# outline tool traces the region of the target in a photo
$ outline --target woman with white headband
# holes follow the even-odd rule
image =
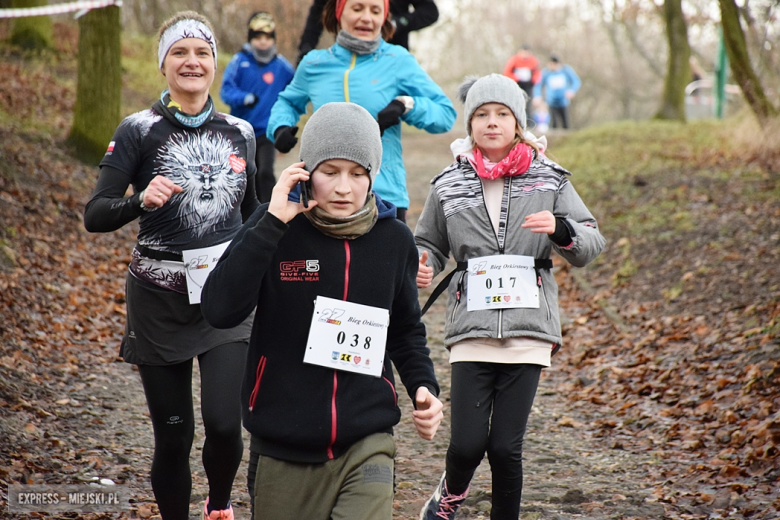
[[[216,111],[209,90],[215,76],[217,57],[216,40],[208,20],[195,12],[181,12],[164,23],[159,32],[158,65],[169,86],[151,108],[125,118],[116,131],[102,162],[99,180],[85,211],[85,228],[92,232],[112,232],[139,218],[139,230],[126,281],[127,323],[119,354],[126,362],[138,365],[156,438],[151,474],[152,486],[163,520],[188,519],[192,480],[189,459],[194,433],[192,382],[193,358],[198,358],[201,376],[201,404],[205,433],[202,459],[210,489],[202,514],[208,520],[233,520],[230,492],[243,452],[239,396],[252,317],[230,329],[216,330],[205,322],[200,309],[200,287],[245,219],[260,205],[255,193],[255,139],[252,127],[244,121]],[[128,185],[133,185],[134,195],[125,196]]]

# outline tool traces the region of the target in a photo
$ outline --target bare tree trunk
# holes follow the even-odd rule
[[[29,49],[43,49],[53,47],[53,34],[51,18],[48,16],[34,16],[14,19],[12,31],[10,39],[11,43]],[[13,8],[28,8],[48,5],[48,0],[13,0],[11,4]]]
[[[725,46],[733,76],[740,87],[747,102],[755,114],[761,126],[765,126],[768,121],[778,115],[778,111],[770,102],[766,96],[760,83],[750,63],[744,33],[740,24],[738,8],[734,0],[719,0]]]
[[[661,108],[655,117],[661,119],[685,121],[685,87],[691,81],[690,56],[691,52],[687,34],[687,27],[683,16],[681,0],[664,0],[664,12],[669,50],[669,56]]]
[[[777,51],[771,47],[764,45],[771,42],[772,23],[762,23],[753,16],[746,0],[744,7],[739,8],[740,14],[746,25],[746,38],[749,49],[755,50],[754,59],[756,76],[766,79],[769,75],[771,80],[777,81],[780,76],[780,68],[776,63]],[[765,5],[755,9],[763,10],[762,17],[764,21],[776,19],[774,12],[776,7],[780,7],[780,2],[769,2]]]
[[[120,121],[121,99],[121,75],[120,8],[111,6],[90,11],[79,19],[78,67],[77,96],[74,112],[74,120],[68,141],[74,148],[78,158],[88,163],[97,164],[102,157],[117,125]]]

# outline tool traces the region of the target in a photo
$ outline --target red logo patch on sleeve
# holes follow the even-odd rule
[[[229,157],[229,161],[232,168],[235,173],[239,173],[245,170],[246,165],[246,161],[241,158],[231,154]]]

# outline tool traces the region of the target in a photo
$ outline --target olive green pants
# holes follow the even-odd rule
[[[384,433],[369,436],[357,442],[342,457],[320,464],[304,464],[288,462],[261,455],[258,462],[254,491],[254,520],[391,520],[393,508],[393,484],[395,445],[392,435]]]

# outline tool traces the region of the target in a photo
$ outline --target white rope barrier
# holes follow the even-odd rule
[[[37,7],[25,8],[8,8],[0,9],[0,18],[14,18],[40,16],[54,15],[67,13],[75,11],[87,11],[92,9],[101,8],[114,5],[118,7],[122,7],[122,0],[80,0],[78,1]]]

